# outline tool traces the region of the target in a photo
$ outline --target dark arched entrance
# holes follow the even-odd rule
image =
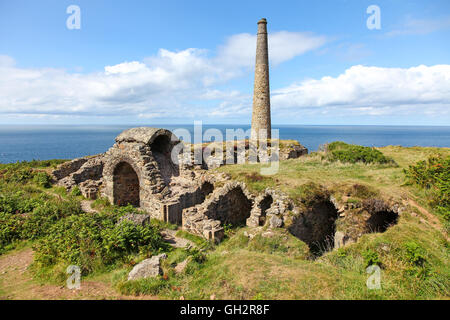
[[[169,136],[165,135],[159,135],[150,145],[153,156],[158,164],[159,171],[163,180],[166,185],[169,185],[173,176],[178,176],[179,174],[178,169],[172,161],[171,156],[171,140]]]
[[[114,172],[113,182],[114,186],[114,204],[118,205],[123,206],[130,204],[134,206],[139,207],[140,203],[140,199],[139,194],[140,190],[139,183],[139,179],[135,171],[129,163],[125,162],[121,162],[115,167]]]

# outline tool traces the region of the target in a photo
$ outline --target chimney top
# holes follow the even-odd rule
[[[258,23],[259,24],[263,23],[267,24],[267,20],[264,18],[263,18],[259,20]]]

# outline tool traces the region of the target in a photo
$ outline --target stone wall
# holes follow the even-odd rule
[[[267,225],[272,228],[282,227],[290,212],[296,210],[293,201],[285,194],[277,190],[267,188],[262,195],[258,195],[255,199],[255,203],[251,211],[251,215],[247,220],[247,226],[254,227]]]
[[[60,165],[53,173],[54,179],[68,190],[77,185],[86,198],[94,199],[99,195],[107,197],[112,204],[123,205],[131,204],[147,212],[151,217],[182,226],[186,230],[210,239],[219,240],[223,238],[223,224],[238,225],[245,223],[252,226],[260,226],[267,223],[272,228],[284,226],[285,215],[292,209],[292,205],[283,194],[267,189],[264,194],[255,199],[247,190],[245,184],[231,181],[226,174],[213,173],[205,169],[205,165],[187,164],[183,163],[179,166],[173,163],[170,154],[173,147],[180,142],[170,131],[154,128],[133,128],[123,132],[117,137],[114,145],[104,154],[77,159]]]
[[[228,182],[222,187],[215,190],[207,200],[197,206],[185,209],[182,214],[182,225],[184,229],[192,233],[197,234],[211,240],[220,241],[223,237],[223,224],[238,225],[244,223],[250,214],[253,203],[253,197],[246,188],[245,184],[237,182]]]

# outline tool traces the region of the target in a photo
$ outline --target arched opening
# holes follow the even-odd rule
[[[249,200],[240,187],[238,187],[228,191],[224,196],[220,197],[214,209],[210,211],[213,213],[210,217],[216,220],[220,220],[222,224],[228,224],[232,226],[237,226],[245,224],[246,220],[250,215],[250,213],[252,206],[252,202]]]
[[[269,209],[273,202],[273,199],[271,195],[266,195],[263,199],[259,204],[259,208],[261,209],[261,215],[259,221],[259,225],[262,226],[265,224],[266,220],[266,213],[267,209]]]
[[[140,194],[139,179],[135,171],[129,163],[125,162],[120,162],[115,168],[114,172],[113,181],[114,188],[113,189],[114,200],[114,204],[121,206],[125,206],[129,204],[134,206],[139,207],[140,203]]]
[[[309,247],[312,254],[318,256],[334,248],[334,237],[336,230],[335,222],[338,216],[338,212],[334,206],[330,201],[326,200],[317,202],[307,211],[294,219],[292,225],[289,227],[289,231],[295,236],[306,243]]]
[[[380,211],[372,214],[370,218],[366,221],[366,231],[370,233],[371,232],[384,232],[392,225],[396,224],[398,219],[398,214],[392,211]]]
[[[177,166],[172,162],[171,155],[172,148],[171,147],[171,139],[166,135],[159,135],[150,145],[151,151],[158,165],[159,170],[165,184],[168,186],[173,176],[178,176],[179,174]]]

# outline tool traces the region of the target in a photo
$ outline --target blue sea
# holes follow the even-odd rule
[[[114,144],[114,139],[120,132],[134,126],[30,126],[0,125],[0,163],[8,163],[22,161],[56,159],[70,159],[104,152]],[[311,151],[317,150],[320,145],[338,140],[359,145],[380,147],[389,145],[450,147],[450,126],[336,126],[285,125],[272,127],[280,130],[280,139],[293,139],[297,140]],[[203,132],[211,128],[219,129],[225,135],[225,129],[241,129],[247,130],[250,126],[210,125],[203,125]],[[193,125],[159,125],[159,127],[173,130],[177,128],[185,128],[193,135]]]

